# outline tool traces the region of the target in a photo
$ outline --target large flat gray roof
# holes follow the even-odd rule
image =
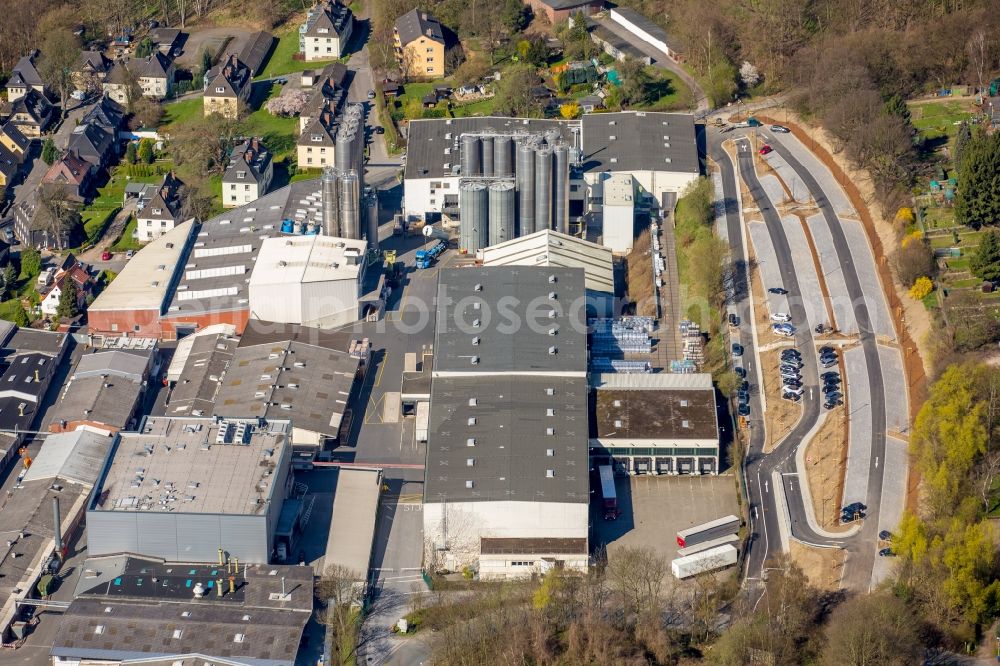
[[[658,171],[699,174],[699,164],[693,115],[687,114],[651,112],[587,113],[582,117],[583,167],[587,172],[602,171]]]
[[[521,501],[585,503],[589,501],[587,411],[588,386],[586,378],[507,376],[434,377],[432,388],[424,497],[426,502],[483,501]]]
[[[193,340],[182,369],[171,392],[166,411],[170,416],[199,416],[212,414],[216,398],[222,378],[232,359],[238,343],[237,339],[224,333],[196,335]]]
[[[560,373],[585,374],[588,357],[585,326],[586,304],[583,268],[498,266],[443,269],[439,274],[434,375],[457,373]]]
[[[137,511],[248,515],[259,515],[282,481],[273,475],[273,468],[289,453],[291,428],[288,421],[271,421],[251,427],[242,444],[237,436],[237,423],[228,422],[228,442],[218,441],[221,424],[214,419],[147,417],[143,423],[141,432],[122,433],[106,469],[93,509],[101,511]]]

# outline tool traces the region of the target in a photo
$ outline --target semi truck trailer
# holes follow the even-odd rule
[[[722,518],[688,528],[677,533],[676,540],[678,546],[684,548],[725,536],[737,532],[740,526],[740,519],[733,515]]]
[[[728,544],[720,546],[691,555],[674,559],[671,564],[671,569],[674,576],[679,579],[685,579],[700,574],[735,565],[737,561],[737,549],[733,546]]]

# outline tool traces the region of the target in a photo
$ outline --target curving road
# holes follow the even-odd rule
[[[751,537],[746,562],[746,579],[753,581],[764,577],[768,558],[781,550],[782,523],[787,512],[788,529],[794,538],[813,545],[843,547],[849,552],[842,585],[849,590],[869,590],[877,547],[878,513],[881,502],[883,468],[870,467],[867,499],[868,517],[858,533],[835,538],[817,533],[810,525],[795,462],[795,452],[817,423],[820,413],[816,356],[810,326],[798,326],[794,344],[803,351],[803,383],[812,387],[804,396],[802,416],[795,428],[772,453],[764,454],[760,400],[756,395],[752,399],[751,435],[744,467],[750,499]],[[873,423],[872,458],[884,460],[886,419],[883,378],[876,342],[858,274],[853,264],[848,243],[834,211],[816,180],[777,139],[768,134],[770,143],[788,163],[811,194],[829,226],[861,333],[860,338],[868,371]],[[790,248],[779,217],[754,172],[752,147],[745,136],[737,139],[740,174],[763,217],[781,270],[781,275],[794,322],[807,322],[800,289],[793,267]],[[749,288],[746,284],[746,250],[743,246],[742,224],[739,216],[737,182],[731,158],[720,146],[726,136],[709,129],[709,152],[722,171],[726,219],[734,265],[738,275],[734,306],[743,321],[742,340],[750,340]],[[784,502],[780,504],[772,481],[777,477],[781,479]]]

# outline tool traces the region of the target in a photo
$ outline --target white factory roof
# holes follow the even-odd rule
[[[592,373],[591,378],[591,388],[629,390],[709,389],[713,389],[712,376],[708,373],[675,374],[671,373]]]
[[[364,263],[367,241],[324,236],[318,234],[270,238],[263,241],[249,283],[251,287],[276,284],[284,285],[345,280],[358,280]]]
[[[584,268],[585,289],[614,294],[613,252],[610,248],[552,230],[543,230],[483,249],[483,266],[502,266],[506,265],[560,267],[567,268]]]
[[[113,441],[112,437],[86,430],[68,432],[48,435],[24,477],[24,482],[52,479],[57,477],[66,481],[88,486],[93,486],[97,479]]]
[[[130,260],[115,279],[107,286],[89,307],[89,311],[104,310],[162,310],[169,295],[176,268],[182,257],[194,224],[193,219],[182,223],[147,245]]]
[[[367,577],[374,539],[382,479],[380,470],[363,468],[347,468],[341,467],[338,474],[327,547],[323,565],[323,570],[336,565],[343,566],[354,573],[357,581],[364,581]]]
[[[634,203],[634,187],[632,175],[627,173],[617,173],[612,175],[603,182],[603,197],[604,205],[621,206],[632,206]]]

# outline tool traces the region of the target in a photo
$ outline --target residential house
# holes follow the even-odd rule
[[[48,128],[56,118],[57,111],[43,94],[30,87],[24,94],[8,104],[5,112],[9,117],[9,123],[14,124],[27,139],[39,138]]]
[[[147,242],[159,237],[175,227],[179,219],[181,211],[180,188],[184,184],[171,173],[165,176],[162,182],[148,201],[143,204],[143,200],[140,196],[140,207],[137,213],[137,240]]]
[[[30,149],[30,140],[12,123],[8,122],[0,126],[0,144],[16,156],[19,161],[23,162],[27,153]]]
[[[147,58],[116,62],[102,85],[104,92],[116,102],[123,105],[127,104],[129,96],[128,87],[132,81],[138,87],[143,96],[155,99],[162,99],[169,96],[173,89],[175,69],[174,63],[157,50]]]
[[[394,39],[395,55],[403,76],[410,78],[439,78],[445,75],[445,40],[440,22],[431,15],[418,9],[414,9],[396,19],[394,30]]]
[[[33,196],[13,206],[14,234],[23,246],[38,249],[61,250],[70,247],[70,242],[73,230],[54,218],[48,207],[41,205],[36,191]]]
[[[101,84],[107,77],[113,65],[112,61],[99,51],[83,51],[77,61],[72,72],[72,79],[76,89],[88,91],[97,91],[101,89]]]
[[[83,200],[90,190],[96,176],[97,166],[80,155],[75,149],[71,148],[59,159],[50,166],[43,177],[41,182],[46,185],[61,188],[70,198]]]
[[[300,133],[304,130],[311,120],[325,110],[337,115],[348,98],[347,73],[347,67],[340,62],[327,65],[313,84],[314,91],[300,113],[299,122],[299,129]]]
[[[330,60],[342,57],[353,31],[353,15],[350,9],[336,0],[322,0],[308,12],[306,23],[300,26],[300,51],[306,61]]]
[[[21,58],[12,70],[11,75],[6,84],[7,98],[10,103],[25,96],[28,90],[32,89],[41,94],[45,94],[45,85],[36,68],[35,61],[39,55],[39,51],[35,50]]]
[[[245,104],[249,98],[252,86],[251,81],[251,71],[235,54],[231,54],[221,65],[212,69],[206,74],[203,101],[204,115],[208,116],[214,113],[233,119],[237,118],[241,104]]]
[[[604,108],[604,99],[600,96],[595,94],[585,96],[579,99],[578,103],[582,112],[587,113],[591,113]]]
[[[258,138],[254,137],[236,148],[233,152],[228,166],[222,180],[223,206],[229,208],[245,205],[266,194],[273,178],[273,162],[271,153]]]
[[[116,147],[118,139],[117,134],[123,123],[125,111],[119,104],[105,95],[101,99],[98,103],[94,105],[82,119],[80,124],[91,124],[99,127],[112,135],[115,141]]]
[[[0,143],[0,187],[6,187],[15,179],[20,167],[20,161],[17,155],[7,148],[4,144]]]
[[[309,169],[316,169],[335,165],[334,157],[337,127],[334,113],[328,110],[323,110],[316,118],[312,119],[300,135],[297,141],[297,165],[300,170]]]
[[[87,123],[76,126],[70,135],[68,142],[68,150],[76,153],[81,157],[97,167],[102,168],[113,162],[117,152],[115,135],[96,124]]]
[[[163,55],[172,58],[180,55],[180,47],[182,35],[181,30],[174,28],[162,27],[158,27],[149,31],[148,36],[157,50]]]
[[[258,76],[262,71],[275,43],[275,38],[271,33],[260,31],[251,36],[239,54],[239,60],[245,64],[250,70],[252,76]]]
[[[56,274],[51,287],[45,292],[41,294],[40,308],[43,314],[51,317],[57,314],[59,304],[62,297],[62,287],[67,279],[71,281],[76,288],[77,296],[77,305],[78,311],[82,311],[86,305],[87,297],[94,292],[95,281],[81,263],[76,262],[73,266]]]

